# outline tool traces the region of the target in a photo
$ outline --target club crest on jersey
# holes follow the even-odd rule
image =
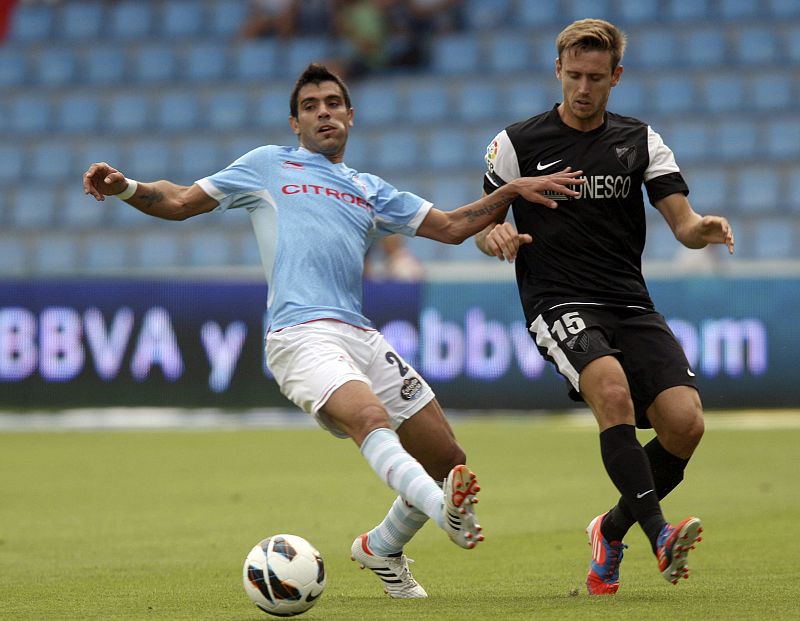
[[[408,401],[412,400],[418,397],[422,387],[421,381],[415,377],[403,379],[403,385],[400,391],[401,398]]]
[[[565,346],[572,351],[576,353],[586,353],[588,350],[589,338],[586,332],[585,331],[573,336],[565,342]]]
[[[615,152],[618,159],[626,169],[631,169],[636,161],[637,150],[635,146],[614,146]]]

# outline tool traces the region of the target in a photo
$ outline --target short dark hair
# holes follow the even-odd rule
[[[330,81],[336,83],[341,90],[343,95],[345,104],[348,109],[352,107],[349,91],[344,83],[339,76],[329,70],[326,66],[311,62],[298,78],[291,95],[290,104],[290,113],[293,118],[298,118],[298,98],[300,90],[307,84],[314,84],[318,86],[320,83]]]

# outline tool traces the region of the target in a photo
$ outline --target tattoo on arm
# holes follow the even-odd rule
[[[500,199],[489,204],[479,209],[470,209],[466,211],[465,216],[470,223],[483,216],[494,212],[505,207],[513,201],[509,199]]]
[[[141,202],[141,209],[151,209],[155,204],[159,203],[163,200],[164,196],[162,192],[157,190],[151,190],[153,191],[143,193],[137,197]]]

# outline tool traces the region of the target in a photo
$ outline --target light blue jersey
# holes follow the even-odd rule
[[[250,213],[269,287],[267,305],[270,331],[320,319],[334,319],[363,328],[375,327],[362,313],[362,281],[366,251],[377,236],[393,233],[413,236],[431,208],[431,203],[411,193],[399,191],[375,175],[359,173],[342,163],[333,164],[324,156],[301,147],[287,147],[270,145],[258,148],[244,155],[222,171],[197,181],[198,185],[221,205],[216,209],[245,208]]]

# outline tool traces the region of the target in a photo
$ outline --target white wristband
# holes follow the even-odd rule
[[[112,196],[124,201],[130,199],[135,193],[138,187],[138,182],[135,180],[126,178],[127,185],[126,189],[119,193]]]

